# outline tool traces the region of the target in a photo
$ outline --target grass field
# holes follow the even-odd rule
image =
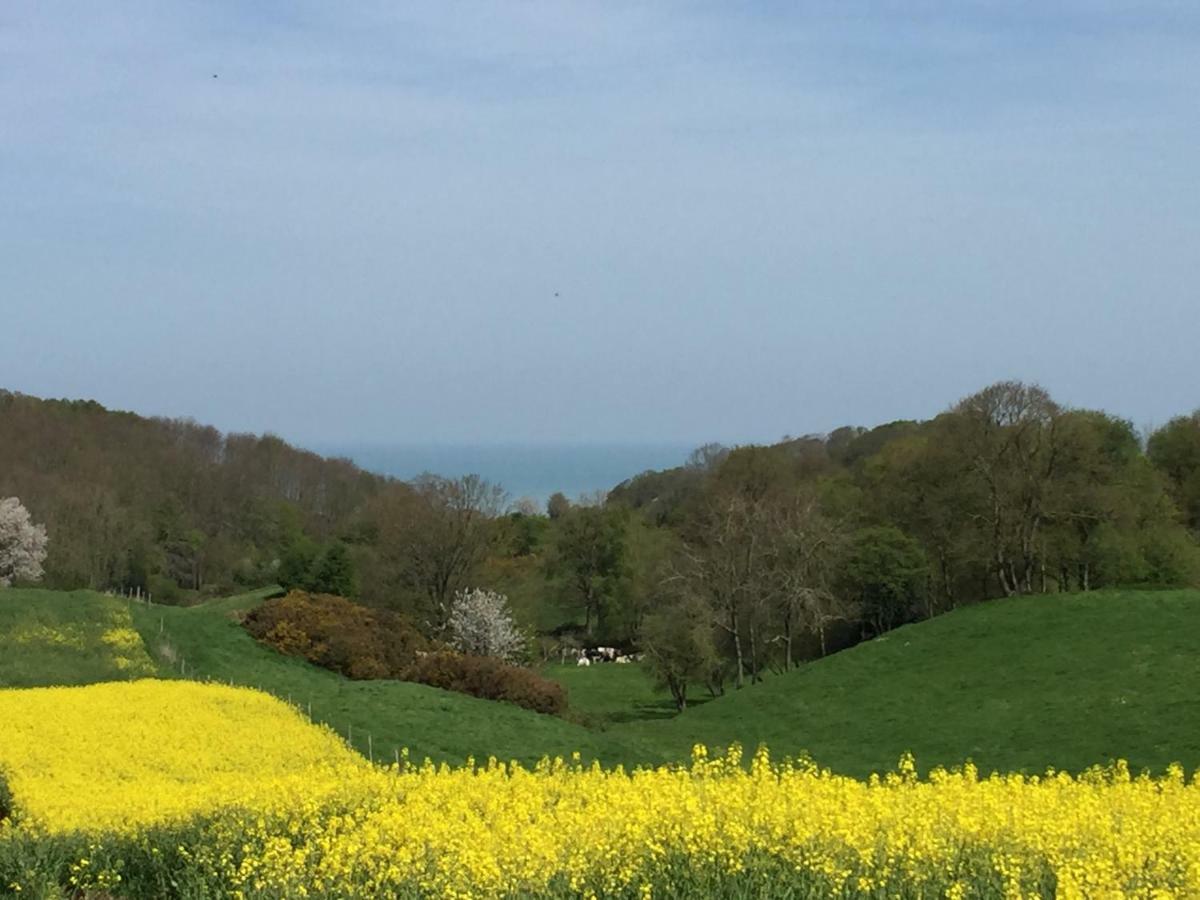
[[[186,608],[146,606],[83,592],[6,591],[0,598],[0,685],[75,684],[145,675],[146,655],[136,646],[119,650],[103,639],[133,622],[162,677],[179,677],[181,661],[188,676],[259,687],[290,701],[350,739],[362,753],[385,759],[407,746],[414,757],[457,762],[471,755],[534,762],[541,756],[580,753],[614,765],[686,760],[696,742],[719,748],[738,741],[749,750],[765,742],[776,756],[809,752],[821,765],[855,776],[891,769],[904,752],[912,751],[921,769],[973,760],[985,770],[1039,772],[1049,767],[1075,771],[1122,756],[1134,767],[1159,771],[1175,760],[1190,770],[1200,767],[1200,673],[1194,635],[1200,634],[1200,591],[1133,591],[1017,598],[971,607],[913,626],[674,715],[668,699],[639,666],[548,666],[544,673],[566,685],[572,703],[569,721],[413,684],[387,681],[354,682],[259,646],[237,624],[238,615],[270,593],[258,592]]]
[[[543,667],[542,674],[567,688],[570,700],[570,714],[573,720],[578,721],[590,728],[603,730],[634,722],[660,720],[676,716],[676,708],[668,691],[657,686],[651,674],[641,665],[600,664],[587,667],[552,664]],[[703,703],[702,697],[695,702]]]
[[[123,600],[88,591],[61,593],[38,590],[7,589],[0,591],[0,686],[72,685],[148,676],[156,671],[133,627],[128,607]]]
[[[589,731],[568,721],[497,703],[415,684],[395,681],[352,681],[296,658],[283,656],[258,644],[238,624],[239,615],[273,593],[266,590],[186,608],[132,605],[133,620],[164,677],[179,677],[181,663],[188,678],[209,678],[262,689],[294,703],[347,738],[362,754],[390,760],[398,748],[408,748],[412,757],[462,763],[469,755],[483,761],[490,755],[532,764],[544,754],[568,756],[577,750],[587,758],[629,762],[649,755],[620,738]]]
[[[1126,758],[1134,769],[1161,770],[1176,760],[1191,772],[1200,766],[1200,654],[1200,591],[1107,591],[1094,593],[1013,598],[962,609],[927,622],[906,627],[665,721],[635,723],[622,730],[664,757],[679,758],[696,742],[719,746],[737,741],[750,748],[765,742],[775,755],[808,751],[821,764],[857,777],[894,767],[902,752],[913,751],[921,769],[973,759],[982,770],[1041,772],[1048,767],[1076,771],[1115,758]]]

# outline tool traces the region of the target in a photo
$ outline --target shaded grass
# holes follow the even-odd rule
[[[39,589],[0,589],[0,686],[25,687],[48,685],[73,685],[146,676],[153,673],[153,664],[129,630],[132,625],[127,601],[91,591],[57,592]]]
[[[605,663],[584,667],[573,665],[548,664],[542,668],[542,675],[561,684],[567,689],[570,700],[569,717],[591,728],[604,729],[632,722],[670,718],[676,715],[676,708],[668,691],[657,686],[652,676],[642,665]]]
[[[913,752],[921,769],[973,760],[983,770],[1042,772],[1049,766],[1074,772],[1116,758],[1126,758],[1134,770],[1160,771],[1176,760],[1190,771],[1200,767],[1200,652],[1200,591],[1107,591],[1086,594],[1031,596],[989,602],[908,627],[718,699],[672,720],[626,725],[621,732],[638,738],[660,756],[683,759],[694,742],[723,746],[736,741],[751,749],[765,742],[776,756],[807,751],[821,764],[857,777],[893,768],[904,751]]]

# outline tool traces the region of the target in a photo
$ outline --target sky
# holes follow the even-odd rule
[[[227,430],[275,432],[300,443],[750,441],[933,414],[999,378],[1037,381],[1068,405],[1104,408],[1146,426],[1200,406],[1197,354],[1200,332],[1200,4],[1190,2],[653,2],[233,2],[5,0],[0,6],[0,386],[40,396],[93,398],[111,407],[195,419]]]

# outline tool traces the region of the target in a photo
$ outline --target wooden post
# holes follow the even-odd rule
[[[368,750],[369,760],[373,765],[373,748],[372,735],[368,732]]]

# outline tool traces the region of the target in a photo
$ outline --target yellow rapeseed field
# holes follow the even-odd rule
[[[183,683],[140,682],[75,689],[0,691],[0,766],[7,770],[19,824],[0,827],[0,889],[27,896],[51,880],[70,891],[92,888],[144,897],[186,888],[190,895],[288,897],[690,896],[1137,897],[1200,897],[1200,787],[1177,769],[1160,778],[1132,777],[1123,766],[1072,775],[980,777],[972,768],[918,778],[908,758],[891,774],[864,782],[829,774],[806,762],[771,763],[764,750],[747,762],[736,752],[712,760],[698,747],[691,765],[624,772],[555,759],[530,770],[506,764],[372,766],[278,701],[253,691]],[[44,848],[56,842],[63,862],[55,870]]]
[[[144,680],[134,682],[0,691],[0,772],[5,772],[18,817],[26,824],[53,831],[126,829],[183,818],[231,804],[255,805],[292,787],[301,793],[317,792],[327,781],[340,782],[342,773],[369,769],[365,762],[332,733],[311,724],[303,715],[267,694],[252,690],[191,682]]]

